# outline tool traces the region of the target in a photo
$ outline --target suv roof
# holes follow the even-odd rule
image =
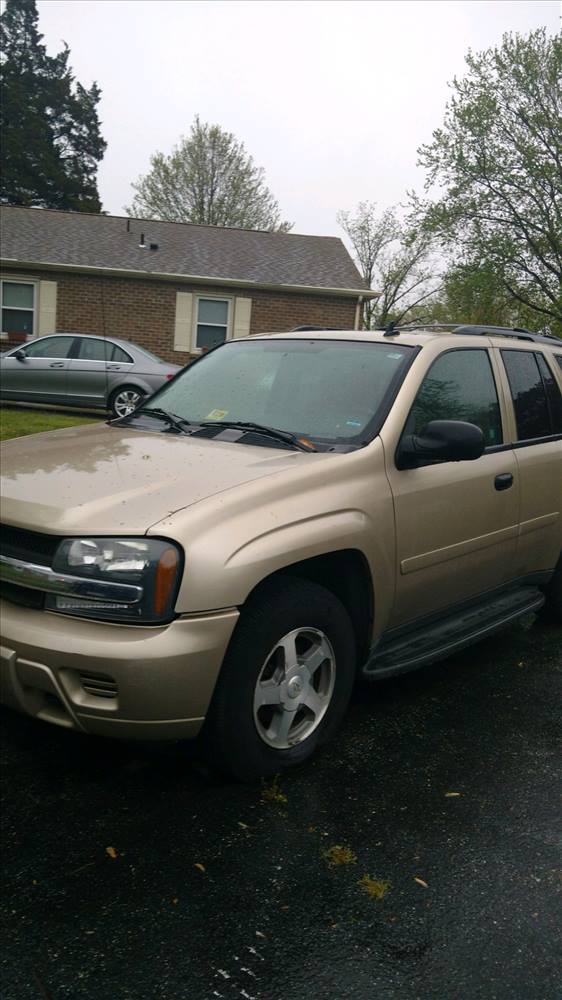
[[[441,336],[490,337],[503,337],[510,339],[543,344],[552,348],[562,348],[562,339],[555,336],[536,334],[521,328],[508,328],[493,326],[462,324],[418,324],[399,326],[390,325],[386,329],[370,330],[333,329],[325,327],[301,326],[286,332],[267,332],[251,335],[250,339],[268,339],[272,338],[299,339],[316,335],[325,339],[371,340],[383,343],[400,342],[414,347],[429,342]]]
[[[486,336],[502,336],[517,339],[549,344],[556,343],[562,345],[560,338],[552,335],[543,335],[534,333],[524,328],[513,328],[489,325],[463,324],[452,324],[432,323],[428,324],[416,323],[400,326],[390,323],[384,330],[384,335],[390,337],[403,331],[411,333],[422,332],[443,332],[452,334]]]

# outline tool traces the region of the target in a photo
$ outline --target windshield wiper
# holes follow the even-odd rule
[[[249,421],[199,421],[199,426],[207,427],[234,428],[251,432],[273,439],[285,442],[302,451],[309,452],[316,452],[317,450],[312,443],[290,432]]]
[[[186,428],[191,426],[190,422],[180,417],[161,408],[142,407],[135,410],[131,413],[127,415],[126,419],[143,415],[154,416],[156,419],[165,420],[169,426],[182,433],[186,433]]]

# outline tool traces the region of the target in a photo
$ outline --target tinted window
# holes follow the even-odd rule
[[[555,358],[557,362],[561,369],[562,369],[562,355],[555,355]]]
[[[44,358],[63,359],[69,356],[70,349],[74,341],[74,337],[64,337],[51,337],[32,342],[25,345],[25,352],[27,356],[34,358]]]
[[[549,367],[545,359],[541,354],[537,354],[536,358],[546,391],[548,409],[549,409],[552,433],[558,433],[562,432],[562,399],[559,388]]]
[[[435,361],[422,384],[407,423],[406,432],[419,434],[431,420],[455,420],[471,422],[482,429],[487,447],[500,444],[503,440],[499,405],[493,373],[487,351],[480,349],[451,351],[442,355]]]
[[[506,369],[514,405],[517,426],[518,440],[526,440],[547,436],[552,433],[550,416],[545,387],[535,355],[527,351],[510,350],[501,352]]]

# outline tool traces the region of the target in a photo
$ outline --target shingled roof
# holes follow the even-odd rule
[[[4,265],[15,264],[85,272],[106,272],[171,279],[186,278],[214,283],[321,291],[358,296],[368,290],[340,238],[277,233],[169,222],[128,219],[123,217],[10,206],[1,208],[1,257]],[[149,249],[150,243],[157,244],[157,249]],[[145,248],[139,246],[143,237]]]

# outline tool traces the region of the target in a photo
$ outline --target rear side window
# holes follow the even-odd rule
[[[82,338],[79,345],[78,358],[82,360],[93,361],[124,362],[130,362],[131,359],[127,353],[119,347],[110,341]]]
[[[536,357],[539,368],[545,389],[547,398],[547,405],[549,410],[552,430],[553,434],[562,432],[562,397],[553,375],[543,355],[537,353]]]
[[[405,432],[419,434],[431,420],[452,420],[470,422],[481,428],[487,448],[501,444],[503,439],[498,397],[488,352],[482,349],[450,350],[443,354],[434,362],[422,383],[406,425]]]
[[[133,359],[122,349],[118,345],[113,345],[113,351],[110,360],[114,362],[128,363],[132,363]]]
[[[560,432],[560,393],[542,355],[526,351],[506,350],[501,352],[506,369],[514,405],[519,442],[548,436]]]
[[[562,355],[555,354],[555,358],[560,368],[562,369]]]

